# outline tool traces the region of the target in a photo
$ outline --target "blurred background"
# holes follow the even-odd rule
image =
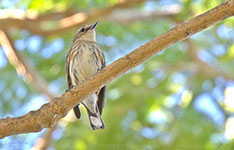
[[[168,149],[193,150],[213,150],[217,149],[228,150],[234,149],[234,39],[234,18],[232,17],[213,26],[193,36],[166,49],[139,66],[126,73],[108,84],[107,101],[103,114],[103,118],[106,126],[105,130],[92,131],[84,108],[82,106],[82,115],[80,120],[75,119],[73,113],[69,113],[53,130],[44,129],[40,132],[11,136],[0,140],[0,149],[78,149],[130,149],[163,150]],[[225,0],[107,0],[78,0],[74,1],[66,0],[11,0],[0,0],[0,118],[21,116],[32,110],[36,110],[53,97],[63,94],[67,88],[65,77],[65,57],[71,45],[71,41],[77,30],[83,25],[99,21],[97,28],[97,41],[105,54],[107,65],[137,48],[160,34],[165,32],[179,23],[185,21],[218,5]]]

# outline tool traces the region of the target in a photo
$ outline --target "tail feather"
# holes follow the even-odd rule
[[[97,114],[89,114],[89,118],[90,124],[93,130],[100,129],[101,128],[102,129],[106,128],[105,127],[104,123],[101,117],[99,112],[95,113]]]
[[[101,117],[100,113],[98,109],[98,107],[96,107],[96,112],[94,113],[90,112],[90,110],[84,105],[85,106],[88,113],[90,124],[93,130],[100,129],[104,129],[105,127],[104,123]]]

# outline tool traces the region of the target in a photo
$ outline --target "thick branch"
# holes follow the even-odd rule
[[[0,119],[0,138],[11,135],[16,134],[41,131],[44,128],[53,127],[60,119],[66,115],[69,110],[79,103],[89,95],[95,92],[99,88],[103,86],[123,73],[131,69],[140,64],[162,50],[170,46],[175,43],[184,39],[202,30],[203,30],[217,22],[225,19],[229,17],[234,15],[234,7],[233,2],[230,0],[226,2],[221,4],[215,8],[190,20],[180,24],[175,27],[167,32],[162,34],[130,53],[111,64],[78,86],[65,93],[59,97],[53,99],[48,103],[43,105],[39,110],[30,112],[25,115],[20,117]]]

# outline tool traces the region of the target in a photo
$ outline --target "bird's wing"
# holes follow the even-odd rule
[[[66,65],[65,66],[66,76],[68,88],[69,90],[72,86],[72,82],[71,81],[69,69],[71,60],[69,56],[70,56],[71,50],[70,50],[67,55],[66,58]]]
[[[106,98],[106,86],[104,86],[104,88],[103,86],[99,92],[98,99],[97,101],[98,107],[100,114],[102,114],[103,109],[105,105],[106,100],[105,96]],[[101,51],[99,47],[98,48],[100,53],[97,54],[99,55],[98,58],[100,58],[101,63],[101,67],[100,70],[104,68],[106,66],[105,59],[103,52]]]
[[[105,105],[106,99],[105,101],[106,93],[106,86],[104,86],[100,91],[98,97],[98,99],[97,104],[98,102],[98,108],[101,115],[103,110],[103,109]]]
[[[66,77],[67,81],[68,89],[71,89],[72,87],[72,83],[70,74],[70,70],[69,72],[71,65],[70,67],[71,63],[70,65],[71,61],[72,57],[71,57],[73,52],[74,51],[70,50],[69,51],[66,58],[66,66],[65,64]],[[81,116],[81,114],[79,108],[79,104],[77,105],[73,108],[75,115],[77,118],[78,120]]]

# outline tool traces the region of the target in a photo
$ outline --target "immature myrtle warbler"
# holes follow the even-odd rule
[[[67,55],[66,60],[66,74],[68,89],[69,90],[74,86],[76,86],[98,71],[105,67],[105,59],[103,53],[96,42],[96,31],[95,29],[98,22],[94,23],[96,24],[91,25],[87,25],[79,29],[74,37],[72,41],[72,45]],[[101,115],[105,104],[105,100],[106,86],[104,86],[81,102],[85,107],[88,113],[90,123],[93,130],[100,129],[98,128],[104,129],[105,127]],[[79,104],[73,108],[76,117],[79,119],[81,115],[79,108]]]

